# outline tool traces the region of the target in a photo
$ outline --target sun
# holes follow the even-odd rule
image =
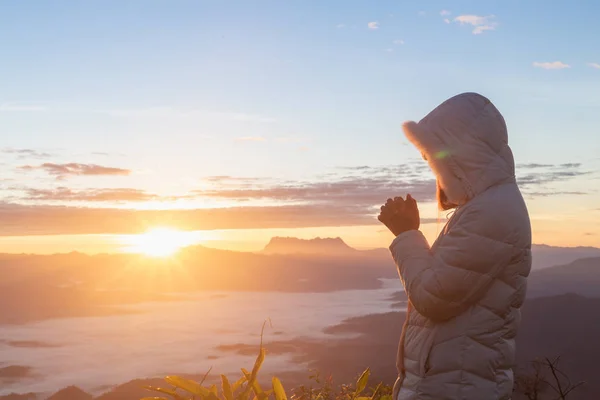
[[[166,257],[174,255],[180,248],[193,244],[195,241],[189,232],[180,231],[169,228],[154,228],[142,234],[134,235],[129,235],[122,240],[126,246],[125,251],[130,252],[139,253],[153,257]]]

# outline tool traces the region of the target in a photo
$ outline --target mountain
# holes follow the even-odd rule
[[[53,395],[46,400],[92,400],[93,396],[85,392],[81,389],[75,386],[70,386],[57,392]]]
[[[600,257],[600,248],[592,247],[559,247],[540,244],[534,244],[532,247],[533,261],[532,270],[537,270],[550,267],[568,264],[578,259],[596,257]]]
[[[235,291],[324,292],[342,290],[376,289],[382,286],[381,278],[398,279],[397,270],[388,249],[355,250],[339,238],[303,240],[294,238],[273,238],[263,252],[255,253],[220,250],[199,246],[185,248],[172,258],[155,258],[131,254],[107,254],[91,255],[76,253],[50,255],[0,254],[0,324],[29,322],[58,318],[123,314],[130,311],[117,306],[142,302],[175,300],[184,292],[210,290]],[[591,296],[600,295],[600,270],[597,258],[585,258],[560,267],[539,268],[531,273],[528,294],[530,298],[571,292]],[[595,248],[556,248],[548,246],[534,246],[534,262],[541,263],[545,256],[553,255],[554,260],[569,259],[577,255],[597,252]]]
[[[14,393],[12,394],[7,395],[3,396],[0,396],[0,400],[37,400],[38,396],[34,393],[18,394]]]
[[[116,306],[145,302],[178,300],[184,292],[209,290],[216,291],[327,292],[341,290],[376,289],[382,286],[381,278],[397,278],[397,273],[390,256],[378,257],[375,253],[352,250],[356,255],[345,257],[326,257],[321,254],[262,254],[211,249],[194,245],[169,258],[154,258],[131,254],[85,255],[77,254],[0,256],[0,325],[31,322],[56,318],[114,315],[132,312]],[[334,241],[339,250],[348,247],[341,241]]]
[[[535,271],[532,271],[528,280],[528,297],[550,296],[568,293],[575,293],[585,296],[596,297],[600,297],[600,257],[586,258],[577,260],[566,265],[556,266]]]
[[[380,257],[389,257],[389,250],[386,248],[382,248],[360,251],[353,248],[348,245],[340,238],[326,238],[302,239],[291,237],[273,237],[261,252],[265,254],[315,255],[330,256],[345,256],[370,255]],[[600,257],[600,248],[592,247],[560,247],[541,244],[533,244],[532,249],[533,258],[532,265],[533,271],[571,263],[579,259],[596,257]]]
[[[586,298],[582,296],[571,294],[526,300],[522,310],[522,323],[517,339],[517,362],[524,369],[531,360],[547,357],[551,359],[557,356],[561,356],[560,367],[567,375],[573,384],[583,381],[586,383],[572,395],[572,399],[585,400],[591,400],[600,399],[600,362],[600,340],[600,298]]]
[[[291,237],[273,237],[262,252],[266,254],[305,254],[322,255],[326,256],[331,255],[345,255],[358,252],[345,243],[340,237],[334,238],[316,238],[307,240]]]

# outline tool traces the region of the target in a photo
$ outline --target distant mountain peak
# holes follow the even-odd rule
[[[81,389],[75,386],[69,386],[59,391],[47,399],[50,400],[92,400],[93,396],[87,393]]]
[[[349,246],[340,237],[332,238],[322,238],[318,237],[313,239],[301,239],[293,237],[273,237],[265,247],[263,252],[269,254],[321,254],[325,255],[329,254],[333,255],[346,254],[356,250]]]

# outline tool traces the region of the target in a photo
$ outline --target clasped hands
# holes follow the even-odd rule
[[[381,208],[381,212],[378,217],[378,220],[384,224],[395,236],[397,236],[404,232],[412,230],[418,230],[420,226],[420,221],[419,212],[416,200],[408,193],[405,200],[401,197],[390,198]]]

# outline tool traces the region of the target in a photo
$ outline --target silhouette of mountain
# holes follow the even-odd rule
[[[0,323],[21,323],[63,317],[95,316],[114,315],[132,312],[115,306],[153,301],[170,301],[179,299],[177,293],[206,290],[221,291],[254,291],[321,292],[356,289],[376,289],[382,286],[380,278],[396,278],[397,273],[390,256],[380,257],[374,253],[355,251],[356,256],[330,258],[312,254],[257,254],[211,249],[200,246],[185,248],[176,256],[169,258],[155,258],[129,254],[103,254],[99,255],[67,254],[42,256],[36,255],[0,255]]]
[[[384,256],[389,257],[389,250],[385,248],[359,251],[346,244],[340,237],[334,238],[326,238],[302,239],[291,237],[273,237],[265,247],[262,252],[266,254],[308,254],[329,256],[352,255],[356,255],[360,253],[369,253],[373,255]],[[541,244],[533,244],[532,249],[533,257],[532,270],[536,270],[548,268],[555,266],[568,264],[578,259],[585,258],[600,257],[600,248],[592,247],[560,247]]]
[[[70,386],[57,392],[53,395],[46,400],[92,400],[93,396],[85,392],[81,389],[75,386]]]
[[[13,393],[8,395],[2,396],[0,396],[0,400],[37,400],[38,396],[34,393],[30,393],[20,394]]]
[[[600,257],[590,258],[580,259],[566,265],[552,267],[532,272],[528,281],[528,297],[550,296],[568,293],[574,293],[586,296],[595,297],[600,296]]]
[[[174,257],[161,259],[129,254],[108,254],[90,255],[79,253],[48,255],[28,255],[0,254],[0,323],[21,323],[61,317],[96,316],[123,314],[133,311],[114,306],[152,301],[166,301],[179,300],[178,293],[207,290],[246,291],[318,292],[357,289],[375,289],[381,287],[381,278],[397,278],[397,270],[387,249],[357,250],[350,247],[339,238],[306,240],[290,238],[274,238],[262,253],[238,252],[212,249],[201,246],[194,246],[184,249]],[[545,268],[533,271],[530,278],[529,297],[535,297],[571,292],[586,295],[597,295],[600,291],[600,270],[597,259],[584,259],[565,266]],[[538,251],[555,254],[557,260],[587,252],[595,252],[594,248],[571,249],[534,246],[534,261]],[[279,254],[284,251],[295,254]]]
[[[529,361],[539,357],[550,357],[561,356],[561,367],[573,383],[585,381],[585,385],[573,393],[573,399],[584,400],[595,400],[600,398],[600,362],[600,341],[600,298],[588,298],[570,293],[562,295],[527,300],[522,311],[522,325],[517,340],[517,359],[520,366],[525,368]]]
[[[568,264],[578,259],[587,258],[600,257],[600,248],[592,247],[559,247],[540,244],[534,244],[532,247],[533,261],[532,270],[536,270],[556,266]]]
[[[4,367],[0,367],[0,382],[3,380],[9,380],[18,379],[30,376],[32,368],[30,367],[18,365],[12,365]]]
[[[340,237],[334,238],[316,238],[307,240],[291,237],[273,237],[263,250],[263,253],[270,254],[309,254],[329,256],[330,255],[345,255],[354,253],[357,251],[346,244]]]

